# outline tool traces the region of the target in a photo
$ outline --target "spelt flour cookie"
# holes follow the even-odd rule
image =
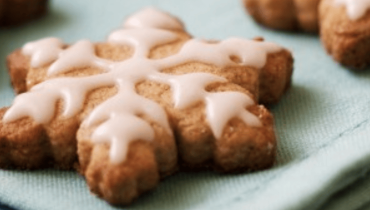
[[[191,38],[178,18],[149,7],[128,18],[123,28],[110,34],[106,42],[98,43],[82,40],[70,46],[55,38],[47,38],[26,44],[21,50],[17,50],[8,57],[8,67],[16,92],[24,92],[15,98],[13,105],[0,111],[0,167],[34,169],[48,167],[71,169],[78,163],[78,169],[85,177],[91,191],[114,205],[127,205],[141,194],[157,186],[160,179],[183,167],[194,169],[212,168],[222,172],[234,172],[265,169],[273,164],[276,151],[276,139],[273,127],[273,118],[270,112],[257,102],[276,103],[290,85],[293,65],[293,60],[290,52],[273,43],[233,37],[223,41],[208,41]]]
[[[0,26],[12,26],[21,24],[44,15],[46,13],[47,9],[48,0],[0,0]]]
[[[361,69],[369,66],[370,62],[370,0],[323,0],[320,6],[321,37],[323,43],[329,54],[331,54],[335,60],[344,65],[354,68]]]
[[[262,24],[268,27],[281,30],[300,30],[317,33],[318,29],[318,5],[321,0],[243,0],[246,8],[250,14],[257,22]]]

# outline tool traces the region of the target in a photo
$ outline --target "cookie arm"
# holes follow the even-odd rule
[[[76,119],[71,119],[63,121],[57,121],[47,126],[35,124],[30,118],[24,118],[9,124],[5,124],[2,120],[7,108],[2,108],[0,112],[0,168],[38,169],[43,168],[53,167],[60,169],[72,169],[77,160],[76,151],[76,146],[75,133],[78,127]]]
[[[256,105],[248,108],[248,110],[259,118],[262,123],[262,127],[254,127],[246,125],[241,121],[237,119],[230,120],[224,130],[224,134],[220,140],[216,140],[216,147],[214,161],[216,164],[215,169],[222,172],[235,172],[247,170],[257,170],[269,168],[275,163],[276,151],[276,139],[273,124],[273,118],[270,112],[264,107],[260,105]]]
[[[294,60],[290,52],[285,49],[279,52],[273,53],[268,55],[266,64],[261,70],[259,88],[259,102],[263,104],[272,104],[277,103],[290,86],[292,78],[293,70],[293,64]]]
[[[276,152],[276,138],[274,132],[272,115],[262,106],[256,106],[250,107],[252,113],[259,117],[262,123],[262,127],[256,127],[248,126],[240,120],[235,118],[230,120],[223,129],[223,133],[221,139],[215,139],[212,133],[209,129],[207,122],[200,120],[194,123],[196,126],[187,125],[186,127],[182,125],[186,123],[180,121],[177,130],[178,134],[179,154],[182,161],[182,166],[191,170],[196,170],[209,167],[217,171],[229,173],[259,170],[271,167],[274,163]]]
[[[85,176],[90,189],[94,193],[103,198],[112,204],[117,205],[125,205],[129,204],[140,195],[156,187],[160,179],[173,173],[177,168],[177,149],[173,138],[162,128],[158,124],[151,122],[151,125],[155,133],[155,138],[152,142],[144,141],[139,139],[131,142],[128,148],[128,152],[124,161],[119,163],[112,163],[109,154],[111,145],[107,144],[94,144],[91,139],[93,129],[81,128],[78,133],[78,152],[80,164],[80,172]]]
[[[16,94],[19,94],[27,91],[27,85],[26,80],[28,72],[29,66],[29,58],[28,58],[22,54],[21,50],[19,49],[20,50],[16,50],[10,54],[7,58],[7,64],[9,76],[10,76],[13,87]]]

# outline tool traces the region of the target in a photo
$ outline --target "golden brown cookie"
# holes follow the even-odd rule
[[[291,31],[300,30],[316,33],[318,30],[318,5],[321,0],[243,0],[246,8],[250,15],[259,23],[271,28],[281,30],[287,30]]]
[[[185,31],[182,22],[168,14],[149,8],[139,12],[128,19],[124,28],[113,32],[106,42],[94,44],[87,40],[82,40],[72,45],[67,45],[57,38],[47,38],[26,44],[21,50],[16,51],[8,57],[8,65],[13,84],[17,92],[25,92],[17,96],[12,106],[0,110],[0,168],[23,168],[34,169],[46,167],[71,168],[78,163],[78,170],[85,176],[91,191],[114,205],[127,205],[141,194],[156,187],[160,179],[173,173],[179,168],[198,169],[211,168],[223,172],[235,172],[265,169],[274,163],[276,151],[276,140],[271,113],[256,101],[270,103],[277,102],[290,85],[293,65],[293,60],[290,52],[270,42],[247,40],[235,37],[219,42],[194,39]]]
[[[46,14],[47,10],[48,0],[0,0],[0,26],[13,26],[21,24],[42,16]]]
[[[370,6],[370,2],[362,1],[325,0],[324,0],[320,5],[321,39],[329,54],[331,54],[335,60],[342,64],[353,68],[360,69],[367,67],[370,63]],[[354,9],[351,10],[347,9],[350,7]]]

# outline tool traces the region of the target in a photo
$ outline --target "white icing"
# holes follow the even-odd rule
[[[364,16],[370,7],[370,0],[335,0],[335,3],[338,5],[345,5],[347,10],[347,14],[350,19],[354,21],[358,20]]]
[[[3,119],[4,123],[8,123],[24,117],[31,116],[37,124],[46,124],[55,116],[55,104],[60,98],[64,103],[64,108],[63,115],[68,118],[77,114],[83,107],[86,94],[91,90],[95,89],[95,87],[115,86],[115,82],[105,75],[100,75],[98,76],[94,76],[79,78],[58,78],[45,81],[33,87],[30,91],[17,96],[12,106],[5,114]]]
[[[197,102],[204,100],[209,93],[204,90],[205,86],[213,82],[224,82],[228,81],[224,78],[204,73],[194,73],[192,74],[187,74],[179,76],[172,76],[169,80],[173,92],[174,102],[175,108],[179,109],[183,109],[192,105]]]
[[[155,46],[174,41],[179,38],[175,34],[165,30],[150,28],[142,28],[140,29],[122,29],[112,33],[108,38],[109,42],[114,44],[131,45],[135,50],[135,57],[147,57],[147,53]],[[152,38],[147,38],[149,34]]]
[[[50,67],[48,70],[48,75],[56,75],[61,73],[65,73],[73,69],[85,67],[94,67],[102,69],[107,70],[107,64],[106,66],[107,61],[99,58],[95,55],[94,49],[94,45],[90,41],[86,40],[81,40],[69,48],[59,53],[58,58]]]
[[[238,92],[223,92],[221,93],[214,93],[208,94],[206,98],[207,102],[207,118],[209,121],[212,130],[216,138],[221,138],[223,131],[223,129],[229,120],[236,117],[240,119],[246,123],[246,124],[255,127],[263,126],[262,125],[258,117],[255,116],[245,109],[245,108],[249,106],[254,105],[254,101],[246,95]]]
[[[158,104],[135,93],[133,85],[130,87],[120,87],[121,91],[121,94],[118,94],[109,100],[103,103],[94,110],[84,122],[84,124],[88,127],[99,124],[99,123],[108,119],[111,117],[123,114],[128,115],[132,114],[137,115],[143,115],[148,116],[154,121],[160,124],[168,133],[172,133],[170,126],[168,123],[166,114],[162,107]]]
[[[34,68],[41,67],[52,62],[53,61],[57,59],[62,47],[63,47],[63,43],[60,39],[54,38],[51,37],[33,42],[28,43],[23,47],[22,52],[23,54],[31,57],[30,65]]]
[[[128,146],[131,141],[139,139],[141,140],[152,141],[155,135],[153,130],[151,126],[145,121],[138,117],[130,114],[127,115],[123,114],[118,114],[111,117],[97,128],[92,135],[92,141],[95,143],[108,143],[111,145],[110,154],[112,164],[118,164],[122,162],[125,158],[127,154]],[[127,123],[122,127],[122,122]]]
[[[135,50],[134,56],[127,60],[115,62],[96,57],[93,44],[85,40],[80,41],[66,49],[62,49],[62,45],[57,49],[50,50],[49,46],[44,44],[48,39],[42,40],[35,44],[29,54],[31,59],[44,51],[50,51],[52,55],[48,59],[54,58],[48,70],[48,74],[59,74],[74,69],[90,66],[104,69],[104,73],[87,77],[50,79],[37,85],[28,92],[17,96],[12,107],[5,114],[3,121],[8,123],[27,116],[32,117],[36,123],[44,124],[52,120],[56,113],[55,103],[60,100],[64,103],[63,116],[72,117],[79,113],[83,108],[86,95],[91,91],[100,88],[110,86],[116,86],[118,91],[116,95],[108,99],[96,107],[84,121],[81,126],[88,128],[96,128],[91,137],[93,142],[98,143],[105,142],[111,144],[110,158],[113,163],[121,163],[125,158],[129,143],[134,140],[154,140],[155,132],[149,123],[139,117],[144,115],[161,126],[172,136],[172,131],[166,114],[163,108],[158,104],[137,94],[134,86],[139,82],[149,80],[169,85],[172,91],[175,109],[183,109],[202,101],[206,108],[206,116],[212,131],[217,139],[221,138],[223,129],[230,119],[239,118],[248,125],[259,127],[262,122],[245,108],[254,104],[253,100],[247,95],[237,92],[207,92],[205,89],[207,85],[217,82],[226,82],[226,79],[209,73],[191,73],[180,75],[171,75],[163,73],[162,70],[189,62],[201,62],[225,67],[231,65],[253,66],[259,68],[265,65],[268,53],[279,51],[281,48],[271,43],[256,42],[237,38],[233,38],[217,43],[212,44],[198,40],[189,40],[178,53],[166,58],[153,60],[148,58],[149,50],[158,45],[173,41],[177,39],[176,33],[159,29],[145,28],[142,29],[129,29],[116,31],[109,36],[108,41],[113,43],[132,46]],[[133,16],[136,21],[143,21],[141,25],[146,26],[147,19]],[[230,59],[231,56],[237,56],[241,62],[237,64]],[[43,62],[39,62],[34,68],[41,67]]]
[[[184,28],[183,24],[181,21],[169,14],[161,11],[157,9],[149,7],[149,8],[144,9],[136,13],[127,19],[124,25],[125,27],[130,28],[155,28],[159,29],[176,30],[183,30]]]
[[[275,44],[267,42],[260,42],[239,38],[233,37],[235,38],[230,38],[218,43],[208,43],[204,41],[196,39],[189,40],[187,43],[185,43],[179,54],[183,56],[174,56],[166,60],[162,65],[169,67],[174,66],[179,63],[191,62],[192,61],[197,61],[222,67],[225,66],[241,65],[245,66],[249,66],[257,68],[261,68],[266,64],[267,54],[279,51],[283,48]],[[231,60],[231,56],[235,56],[241,59],[241,63],[237,64]]]

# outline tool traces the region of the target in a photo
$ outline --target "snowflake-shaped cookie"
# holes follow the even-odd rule
[[[127,204],[142,193],[154,188],[162,177],[172,174],[179,166],[193,169],[211,167],[224,172],[261,169],[271,166],[274,160],[276,146],[272,115],[262,106],[256,105],[256,99],[265,102],[276,102],[289,86],[292,72],[292,59],[289,52],[275,44],[256,40],[252,41],[239,38],[230,38],[220,42],[192,39],[185,31],[182,23],[168,14],[149,8],[132,16],[125,22],[125,26],[109,35],[107,42],[94,44],[87,40],[82,40],[70,46],[55,38],[47,38],[26,44],[21,51],[16,52],[9,57],[10,73],[27,72],[26,82],[19,90],[29,90],[17,96],[12,106],[1,111],[0,138],[0,167],[36,168],[51,166],[70,169],[76,162],[76,152],[78,157],[79,170],[86,178],[91,190],[113,204]],[[14,65],[15,61],[21,61],[27,65]]]

